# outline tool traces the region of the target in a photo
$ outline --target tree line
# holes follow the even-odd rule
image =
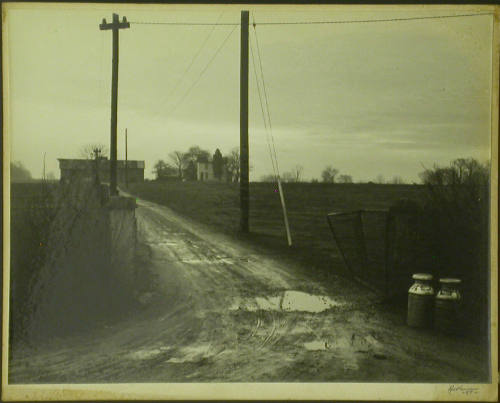
[[[340,172],[339,169],[335,168],[331,165],[327,165],[321,173],[321,179],[314,178],[309,181],[312,183],[340,183],[345,184],[354,183],[352,175]],[[307,182],[307,180],[303,179],[303,175],[304,167],[301,165],[295,165],[290,171],[286,171],[279,175],[282,182],[289,183]],[[397,175],[393,176],[390,180],[385,180],[383,175],[379,174],[373,181],[367,181],[368,183],[387,184],[404,184],[405,182],[401,176]],[[276,181],[276,175],[271,174],[261,176],[260,181],[263,182],[272,182]]]
[[[168,154],[168,160],[158,160],[154,165],[153,173],[155,174],[157,180],[185,180],[190,181],[197,180],[197,163],[211,163],[214,178],[221,181],[224,180],[228,182],[238,182],[240,174],[240,159],[239,148],[233,148],[227,155],[223,155],[218,147],[212,155],[209,151],[196,146],[192,146],[186,151],[173,151]]]
[[[24,166],[22,162],[18,161],[10,162],[10,178],[11,182],[31,182],[41,180],[37,178],[34,178],[29,170]],[[40,179],[52,181],[55,180],[55,174],[52,172],[48,172],[45,176]]]

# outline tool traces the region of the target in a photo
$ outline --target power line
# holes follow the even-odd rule
[[[171,109],[170,113],[173,113],[180,105],[189,94],[191,91],[201,79],[204,74],[213,61],[217,56],[224,46],[228,40],[229,38],[236,28],[236,26],[233,27],[233,28],[225,38],[224,40],[211,58],[205,66],[200,73],[198,77],[188,89],[185,93],[180,99],[178,103]]]
[[[217,24],[222,16],[224,12],[224,10],[219,16],[216,22],[212,27],[202,44],[192,59],[180,78],[176,83],[168,95],[168,98],[170,98],[178,87],[179,85],[190,70],[194,63],[197,59],[203,49],[210,38],[215,29],[218,24]]]
[[[236,26],[241,24],[239,23],[208,23],[186,22],[154,22],[140,21],[142,22],[137,21],[133,22],[134,21],[130,21],[131,24],[148,25],[163,25],[184,26],[209,26],[213,25],[228,26]]]
[[[261,56],[260,48],[257,35],[256,28],[255,19],[253,24],[254,30],[254,34],[257,46],[257,49],[262,81],[263,90],[266,104],[266,108],[269,126],[270,134],[275,161],[277,173],[279,179],[279,168],[276,150],[275,146],[274,137],[272,131],[272,126],[268,99],[266,87]]]
[[[272,131],[272,127],[270,115],[264,76],[259,44],[256,29],[255,19],[253,22],[254,32],[257,48],[261,73],[262,83],[263,88],[266,101],[266,105],[268,121],[269,125],[270,136],[272,141],[272,146],[274,153],[274,161],[276,168],[276,179],[281,203],[283,212],[284,223],[286,231],[287,237],[288,246],[292,246],[292,239],[289,225],[287,212],[285,198],[279,172],[278,160]],[[271,155],[271,159],[273,159],[273,155],[271,152],[271,147],[269,146]],[[254,67],[255,70],[255,64]]]
[[[277,177],[277,171],[276,171],[274,159],[271,147],[270,139],[266,119],[266,115],[264,109],[258,76],[254,58],[253,47],[250,41],[250,48],[254,73],[256,82],[262,116],[266,135],[266,139],[271,159],[272,167],[274,176]]]
[[[296,25],[339,24],[369,23],[388,22],[414,21],[419,20],[441,19],[452,18],[470,17],[492,15],[494,14],[489,12],[487,13],[480,13],[458,14],[447,15],[429,16],[403,17],[378,19],[350,20],[340,20],[318,21],[286,21],[262,22],[255,25]],[[161,22],[139,21],[131,21],[130,24],[149,25],[162,25],[185,26],[223,25],[230,26],[240,25],[240,23],[220,23],[216,24],[212,23],[190,22]]]
[[[256,31],[256,26],[255,19],[253,24],[254,30],[254,34],[257,47],[258,56],[263,86],[263,90],[265,98],[266,106],[267,113],[270,130],[272,130],[272,126],[271,121],[269,106],[268,98],[265,83],[263,68],[259,43],[258,38]]]
[[[323,21],[309,21],[287,22],[266,22],[255,24],[258,25],[303,25],[326,24],[335,24],[358,23],[367,23],[390,22],[411,21],[416,20],[439,19],[451,18],[468,17],[487,15],[494,15],[491,13],[476,13],[472,14],[445,15],[435,16],[407,17],[394,18],[378,19],[354,20],[345,20]]]

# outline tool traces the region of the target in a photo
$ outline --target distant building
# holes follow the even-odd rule
[[[106,158],[99,158],[98,160],[88,159],[58,159],[60,170],[60,177],[61,183],[70,183],[76,180],[81,180],[90,181],[95,180],[97,170],[100,182],[109,183],[110,179],[110,161]],[[127,160],[129,161],[117,160],[117,183],[125,183],[127,177],[128,183],[140,182],[144,182],[144,171],[145,165],[144,161]]]
[[[213,166],[212,162],[197,162],[196,164],[197,178],[198,181],[210,181],[215,179],[215,177],[213,171]]]
[[[227,181],[228,177],[228,173],[225,165],[222,166],[222,171],[221,178],[219,179],[215,177],[213,169],[213,163],[210,161],[197,161],[196,164],[196,180],[201,181]]]

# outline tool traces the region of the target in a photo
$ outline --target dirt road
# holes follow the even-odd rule
[[[319,284],[304,275],[304,271],[224,235],[213,233],[210,229],[180,216],[169,209],[149,202],[138,200],[137,218],[140,241],[149,246],[151,267],[157,278],[158,289],[155,294],[147,293],[140,296],[145,308],[117,324],[107,325],[74,337],[53,341],[39,349],[15,348],[11,355],[9,383],[50,383],[146,382],[180,382],[211,381],[228,382],[315,381],[460,382],[485,380],[478,348],[466,341],[438,336],[429,331],[418,331],[407,328],[402,320],[384,312],[376,303],[375,296],[339,277],[328,284]]]

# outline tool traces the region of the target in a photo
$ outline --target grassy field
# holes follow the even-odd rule
[[[345,268],[336,247],[326,219],[327,212],[346,211],[364,209],[387,209],[395,202],[402,199],[419,200],[422,196],[422,187],[417,185],[340,184],[306,183],[283,183],[293,243],[293,247],[288,249],[281,207],[276,185],[269,183],[250,183],[250,236],[239,235],[239,184],[195,182],[179,182],[167,183],[147,182],[132,185],[129,190],[139,197],[168,206],[177,212],[214,227],[218,230],[249,239],[278,253],[285,254],[308,265],[326,275],[336,272],[343,272]]]

